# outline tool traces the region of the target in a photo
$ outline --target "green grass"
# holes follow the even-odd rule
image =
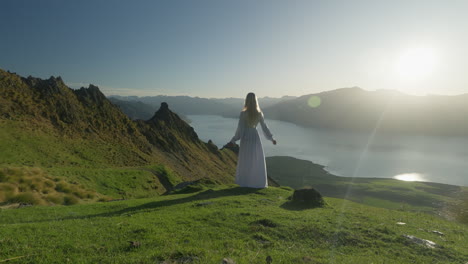
[[[139,152],[129,145],[112,143],[95,137],[88,138],[63,136],[51,127],[47,127],[43,122],[38,130],[34,123],[22,122],[0,119],[0,170],[7,170],[19,168],[26,171],[33,168],[41,170],[43,178],[52,178],[69,183],[76,183],[96,193],[101,199],[119,199],[140,198],[157,196],[165,193],[181,182],[204,177],[217,178],[221,182],[231,182],[232,177],[226,178],[230,171],[222,167],[229,167],[230,161],[224,164],[222,160],[214,159],[214,161],[201,150],[194,149],[198,158],[208,160],[195,164],[188,159],[183,165],[165,158],[159,159],[157,155],[152,156],[150,160],[142,160]],[[75,197],[60,195],[49,195],[46,200],[43,195],[38,195],[33,188],[24,188],[11,179],[8,184],[0,180],[0,206],[6,203],[49,204],[56,204],[82,202],[86,200],[79,195]],[[223,159],[230,157],[228,153],[223,153]],[[1,191],[5,189],[11,189],[14,182],[15,190]]]
[[[330,174],[325,170],[323,166],[305,160],[301,160],[290,157],[268,157],[267,162],[268,174],[281,185],[299,188],[310,186],[316,189],[324,196],[347,199],[352,201],[383,208],[393,209],[404,208],[408,210],[418,211],[436,214],[440,214],[448,208],[453,208],[454,205],[459,203],[468,204],[468,196],[468,188],[459,186],[426,182],[408,182],[391,179],[375,178],[361,178],[341,177]]]
[[[62,167],[42,169],[41,168],[19,167],[0,166],[0,204],[21,203],[37,205],[62,204],[69,204],[81,202],[87,202],[99,200],[122,199],[151,197],[160,195],[166,192],[166,190],[159,180],[157,175],[142,167],[118,168],[94,168],[72,167]],[[161,170],[153,172],[164,173],[176,179],[171,172],[162,165],[157,167]]]
[[[118,199],[140,198],[160,195],[165,192],[165,190],[155,175],[149,171],[137,167],[121,168],[91,168],[69,167],[65,167],[61,168],[51,168],[47,169],[50,175],[63,178],[69,181],[74,181],[79,182],[88,188],[92,189],[99,193]]]
[[[138,164],[144,164],[144,162],[138,160],[138,153],[129,146],[116,144],[100,139],[97,137],[86,139],[78,137],[67,137],[62,135],[51,127],[47,128],[42,123],[42,127],[38,128],[32,123],[0,120],[0,146],[3,148],[0,152],[0,159],[3,164],[7,164],[11,166],[31,166],[48,168],[53,167],[101,167],[105,165],[116,166],[127,164],[133,165]]]
[[[184,181],[174,172],[169,168],[163,165],[159,164],[159,165],[146,166],[145,168],[149,169],[152,172],[163,180],[167,181],[167,183],[173,187],[182,182]]]
[[[91,202],[100,199],[107,199],[109,198],[98,194],[93,190],[86,188],[77,182],[73,181],[66,181],[62,178],[52,177],[43,170],[39,168],[11,167],[6,168],[0,168],[0,205],[17,204],[42,205],[61,204],[69,205],[78,203],[80,201],[84,201]]]
[[[144,136],[136,138],[114,135],[115,131],[88,134],[84,132],[68,134],[54,127],[49,121],[32,119],[22,120],[0,119],[0,169],[17,168],[40,168],[48,175],[59,178],[68,182],[76,182],[104,196],[109,196],[115,199],[142,198],[163,194],[179,183],[204,178],[209,178],[221,183],[232,183],[235,166],[235,154],[227,150],[214,154],[208,151],[201,142],[191,143],[177,135],[183,148],[178,151],[169,152],[160,150],[151,145],[139,145]],[[0,194],[0,204],[6,200]]]
[[[260,190],[226,186],[197,193],[168,195],[151,198],[69,206],[33,207],[0,210],[0,261],[19,256],[13,263],[161,263],[220,263],[223,258],[230,258],[239,263],[265,263],[266,256],[271,256],[274,263],[464,263],[468,260],[468,227],[422,213],[378,208],[334,198],[326,198],[327,207],[303,210],[296,210],[287,203],[292,190],[287,188],[271,188]],[[432,249],[410,243],[404,237],[405,233],[433,241],[442,247]],[[444,232],[444,236],[436,235],[433,230]],[[407,225],[396,225],[403,221]],[[129,241],[135,242],[136,246],[132,246]]]

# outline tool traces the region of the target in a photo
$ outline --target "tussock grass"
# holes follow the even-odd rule
[[[61,204],[70,205],[79,203],[81,201],[94,201],[99,196],[96,192],[86,189],[82,186],[76,183],[71,183],[59,178],[52,178],[43,170],[39,168],[17,167],[5,167],[0,169],[0,204],[8,204],[15,203],[33,205],[52,205]]]

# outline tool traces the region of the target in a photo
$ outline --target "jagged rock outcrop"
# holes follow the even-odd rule
[[[211,152],[216,154],[220,152],[219,151],[218,147],[214,144],[212,140],[210,139],[206,144],[206,145]]]
[[[167,103],[162,103],[160,108],[151,119],[147,121],[139,120],[135,121],[139,129],[150,143],[167,152],[181,152],[187,149],[185,142],[186,143],[194,143],[195,145],[200,143],[198,136],[193,129],[181,119],[176,114],[169,110]]]
[[[81,87],[80,89],[74,91],[77,96],[77,97],[82,103],[88,105],[86,106],[91,106],[95,104],[101,106],[105,104],[103,103],[107,101],[107,100],[104,94],[101,92],[97,86],[90,84],[88,88]]]
[[[164,127],[174,131],[177,131],[179,135],[190,141],[194,142],[198,142],[199,138],[194,129],[190,126],[184,121],[176,114],[174,112],[170,111],[167,103],[163,102],[159,110],[155,114],[152,118],[144,123],[148,124],[153,127],[160,129]]]

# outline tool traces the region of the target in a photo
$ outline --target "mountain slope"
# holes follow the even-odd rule
[[[376,128],[378,132],[389,133],[403,133],[425,135],[456,136],[468,136],[468,125],[464,120],[468,113],[468,94],[455,96],[413,96],[390,90],[366,91],[360,88],[353,87],[302,96],[298,98],[283,102],[264,109],[266,115],[270,118],[294,123],[302,126],[323,129],[333,129],[349,131],[371,132]]]
[[[52,77],[46,80],[30,77],[26,78],[0,70],[0,150],[0,167],[37,167],[46,169],[50,175],[74,180],[96,190],[100,189],[103,193],[115,197],[117,193],[144,196],[148,181],[157,181],[158,190],[150,189],[147,193],[163,193],[164,189],[156,176],[164,175],[173,178],[173,183],[206,178],[222,183],[232,182],[235,169],[236,154],[229,150],[218,150],[200,140],[194,131],[165,105],[149,121],[132,121],[105,97],[96,86],[74,90],[67,87],[60,78]],[[152,167],[142,175],[139,168]]]

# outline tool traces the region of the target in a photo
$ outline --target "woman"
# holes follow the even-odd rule
[[[238,126],[235,134],[229,144],[233,144],[238,140],[240,140],[240,146],[238,158],[238,162],[236,172],[236,183],[243,187],[260,188],[264,188],[268,187],[267,174],[263,149],[261,141],[256,127],[258,123],[260,123],[264,134],[267,139],[272,141],[273,144],[276,145],[276,141],[264,121],[263,113],[261,111],[256,97],[254,93],[249,93],[245,100],[245,106],[240,114]]]

